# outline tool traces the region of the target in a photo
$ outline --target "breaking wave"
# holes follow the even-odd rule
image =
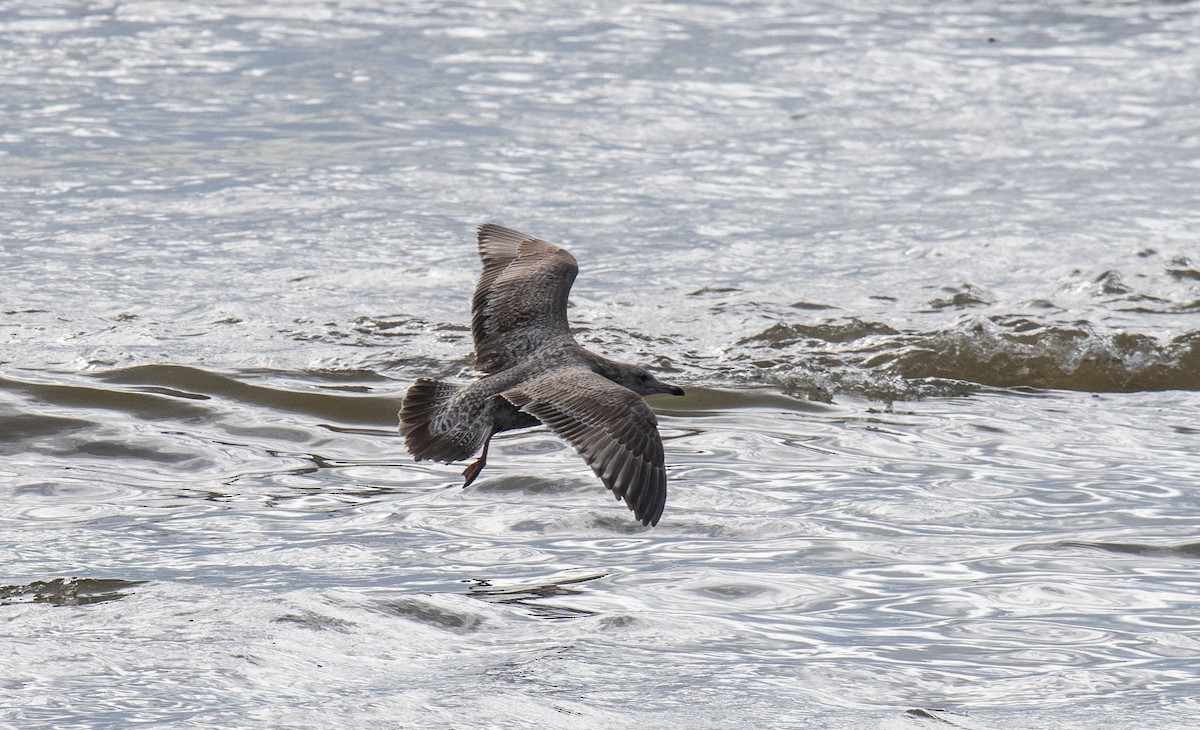
[[[982,387],[1056,389],[1095,392],[1126,392],[1200,389],[1200,329],[1167,338],[1127,331],[1102,332],[1084,322],[1071,325],[1041,323],[1025,317],[996,316],[971,318],[937,331],[904,333],[886,325],[852,318],[818,323],[780,323],[739,342],[740,357],[754,364],[754,379],[775,383],[794,394],[825,401],[838,392],[888,400],[968,393]]]

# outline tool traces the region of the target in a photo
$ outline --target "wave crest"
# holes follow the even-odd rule
[[[791,392],[826,401],[837,391],[888,400],[959,394],[983,387],[1020,387],[1098,392],[1127,392],[1200,389],[1200,329],[1167,339],[1130,331],[1100,332],[1087,323],[1061,324],[1041,323],[1026,317],[996,316],[971,318],[944,329],[926,332],[900,332],[886,325],[853,319],[817,324],[777,324],[738,343],[763,380],[775,382]],[[762,357],[762,349],[774,350],[771,357]]]

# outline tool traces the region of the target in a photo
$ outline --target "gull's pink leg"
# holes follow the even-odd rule
[[[464,488],[470,485],[478,476],[486,464],[486,460],[491,437],[495,434],[490,434],[485,441],[482,452],[479,459],[470,465],[464,470],[463,475],[465,478]]]

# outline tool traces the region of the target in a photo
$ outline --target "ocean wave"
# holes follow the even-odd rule
[[[1168,337],[1124,330],[1106,331],[1085,322],[1067,324],[1043,323],[1024,316],[971,317],[942,329],[925,332],[901,332],[887,325],[850,318],[819,323],[779,323],[738,342],[742,358],[753,363],[753,379],[776,383],[791,393],[826,401],[839,392],[886,400],[901,400],[930,396],[963,394],[982,387],[1054,389],[1094,392],[1127,392],[1200,389],[1200,329]]]

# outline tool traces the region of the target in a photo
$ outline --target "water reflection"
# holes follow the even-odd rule
[[[588,615],[594,615],[599,612],[565,605],[562,601],[545,599],[567,598],[584,594],[584,591],[574,586],[605,578],[604,574],[582,576],[566,576],[533,584],[509,584],[509,581],[503,581],[498,585],[487,579],[475,579],[470,586],[470,595],[489,602],[518,606],[528,611],[533,615],[545,618],[570,618]]]

